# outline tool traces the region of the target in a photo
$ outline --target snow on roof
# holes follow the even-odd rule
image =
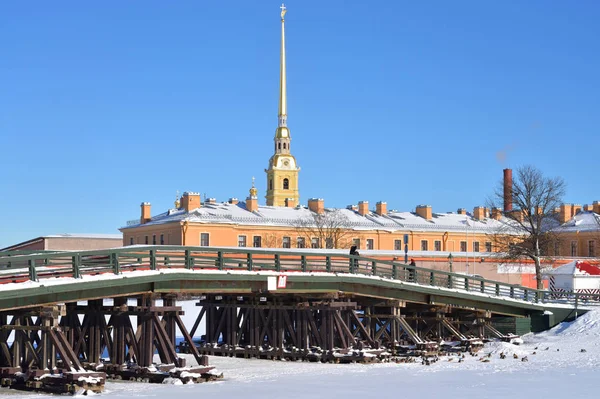
[[[61,233],[63,234],[59,234],[45,235],[40,238],[74,238],[95,239],[110,239],[121,240],[123,239],[122,234],[89,234],[67,233]]]
[[[433,213],[431,220],[427,220],[414,212],[400,212],[392,210],[383,216],[371,211],[363,216],[355,210],[344,208],[326,208],[324,212],[337,212],[345,218],[345,225],[354,230],[369,230],[402,231],[410,230],[417,231],[425,231],[436,230],[493,232],[506,227],[510,220],[503,217],[500,221],[491,218],[478,220],[469,215],[464,215],[453,213]],[[204,223],[250,225],[289,226],[297,225],[298,220],[311,220],[314,214],[311,210],[303,206],[289,207],[282,207],[259,205],[257,210],[253,212],[247,211],[245,201],[235,204],[227,203],[205,203],[200,207],[188,212],[183,209],[173,209],[153,217],[144,226],[176,222]],[[140,223],[131,223],[122,229],[140,227]]]
[[[584,261],[573,261],[555,269],[549,270],[544,274],[551,275],[579,275],[600,276],[600,268],[589,263]]]
[[[577,214],[571,219],[565,223],[553,229],[558,232],[593,231],[600,231],[600,215],[597,214],[591,211],[585,211]]]

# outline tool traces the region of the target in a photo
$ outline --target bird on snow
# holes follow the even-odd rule
[[[527,362],[528,360],[527,356],[525,356],[520,360],[523,362]]]
[[[580,349],[582,350],[579,352],[585,353],[583,352],[587,352],[586,349]]]
[[[519,358],[517,354],[515,354],[517,353],[513,354],[513,358],[516,359],[518,359]]]

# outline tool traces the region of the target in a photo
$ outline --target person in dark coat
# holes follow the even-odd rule
[[[351,246],[349,254],[352,256],[359,256],[359,252],[357,251],[357,247],[358,246],[354,245],[352,246]],[[351,259],[351,264],[353,269],[357,270],[359,265],[358,263],[358,259]]]
[[[410,262],[410,264],[408,265],[412,266],[416,266],[415,260],[413,259],[411,259]]]

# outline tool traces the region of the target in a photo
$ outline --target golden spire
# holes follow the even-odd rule
[[[256,198],[257,196],[257,189],[255,187],[255,177],[252,177],[252,186],[250,190],[249,189],[250,197],[252,198]]]
[[[174,203],[175,207],[175,209],[179,209],[180,207],[180,199],[179,192],[177,189],[176,194],[176,199]]]
[[[283,3],[280,8],[281,8],[281,44],[280,67],[280,86],[279,101],[278,124],[278,128],[285,127],[287,126],[287,98],[286,75],[286,67],[285,44],[285,21],[284,17],[287,11],[287,9]]]

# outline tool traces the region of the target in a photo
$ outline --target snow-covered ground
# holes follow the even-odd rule
[[[359,398],[380,396],[432,398],[443,395],[447,398],[530,398],[534,395],[542,395],[546,398],[592,398],[598,396],[598,377],[600,373],[600,309],[588,313],[572,323],[564,323],[545,333],[523,336],[524,343],[518,346],[501,342],[488,343],[476,358],[468,355],[459,364],[458,357],[442,357],[433,365],[384,363],[367,365],[357,364],[330,364],[257,360],[211,357],[209,363],[225,374],[225,378],[218,382],[182,386],[156,385],[126,382],[110,382],[106,384],[106,392],[100,395],[107,398],[134,397],[178,398],[182,399],[203,397],[242,398],[249,399],[282,396],[289,398],[322,398],[329,397]],[[30,398],[44,396],[0,390],[0,395],[8,395],[12,398]],[[501,360],[500,353],[507,356]],[[526,356],[528,361],[521,361]]]

